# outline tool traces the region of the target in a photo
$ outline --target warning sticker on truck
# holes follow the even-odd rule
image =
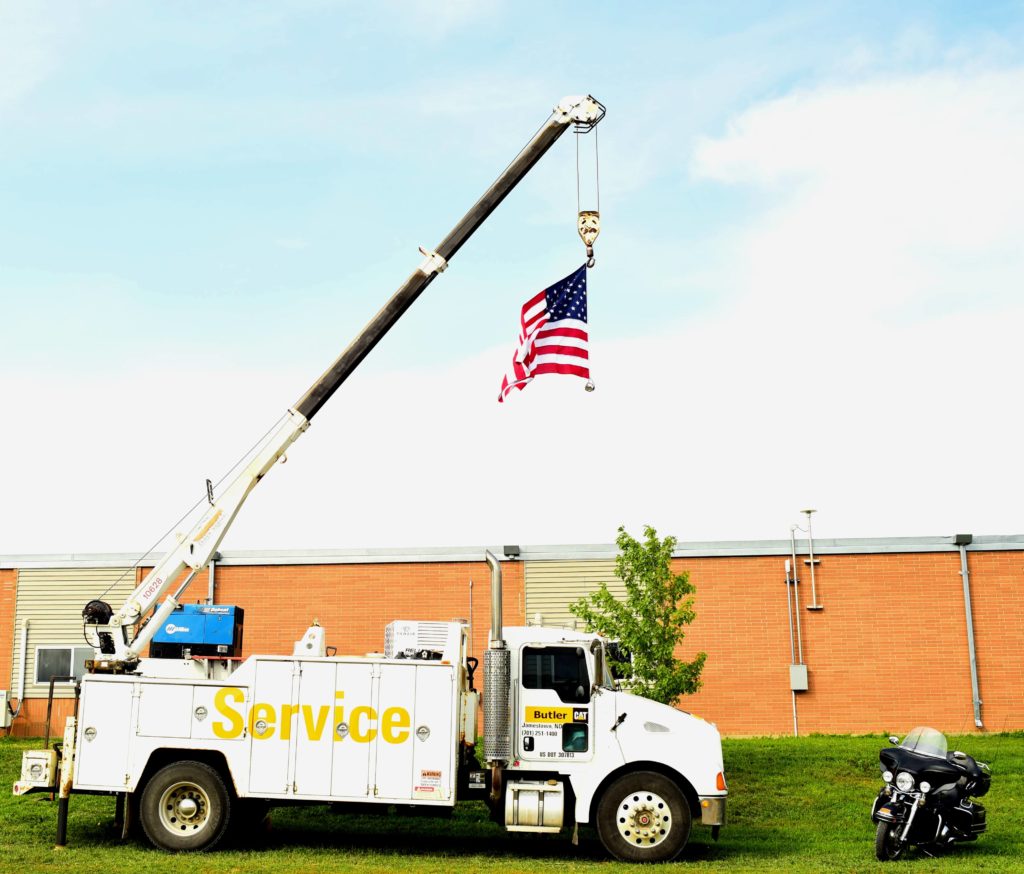
[[[438,770],[430,770],[424,769],[419,772],[419,778],[414,788],[414,797],[419,799],[428,798],[442,798],[442,771]]]

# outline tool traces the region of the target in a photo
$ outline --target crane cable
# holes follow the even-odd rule
[[[598,137],[596,126],[589,128],[576,127],[576,184],[577,192],[578,232],[585,245],[588,259],[587,264],[588,268],[593,268],[596,263],[593,250],[593,244],[600,232],[600,183]],[[595,187],[596,199],[596,209],[589,209],[585,210],[581,208],[580,161],[579,137],[593,131],[594,139]]]
[[[127,569],[99,595],[97,599],[102,599],[130,573],[136,570],[147,557],[191,514],[207,499],[207,492],[198,500],[146,551],[141,555],[131,567]],[[218,487],[253,454],[280,425],[287,417],[287,413],[279,418],[235,463],[232,467],[228,469],[213,486]]]

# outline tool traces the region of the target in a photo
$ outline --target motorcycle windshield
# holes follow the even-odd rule
[[[929,727],[919,726],[909,732],[900,745],[903,749],[923,755],[945,759],[948,751],[947,741],[944,735],[937,730]]]

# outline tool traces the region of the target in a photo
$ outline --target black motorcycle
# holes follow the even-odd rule
[[[970,799],[985,795],[991,783],[989,766],[960,751],[948,752],[946,738],[940,731],[926,727],[916,727],[900,742],[897,737],[889,737],[890,743],[898,746],[882,749],[879,755],[884,785],[872,807],[872,820],[877,823],[875,847],[877,860],[886,861],[898,859],[912,844],[928,855],[936,856],[957,842],[973,841],[986,830],[986,813],[983,805]]]

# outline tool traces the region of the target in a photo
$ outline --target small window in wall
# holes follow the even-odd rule
[[[36,648],[35,671],[35,682],[39,684],[48,685],[51,677],[58,676],[63,677],[74,676],[76,680],[81,679],[85,672],[85,661],[94,657],[94,650],[90,647],[60,646],[40,647]]]
[[[580,647],[524,647],[522,659],[522,684],[525,689],[550,689],[555,691],[563,703],[587,703],[590,699],[590,682],[584,650]]]

